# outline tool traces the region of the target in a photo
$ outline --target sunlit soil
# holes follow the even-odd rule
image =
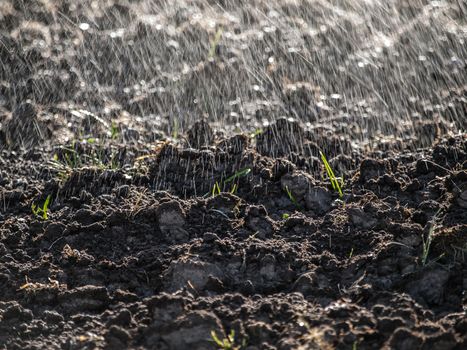
[[[467,347],[467,46],[467,4],[463,1],[275,0],[116,1],[0,0],[0,349],[408,349],[463,349]]]

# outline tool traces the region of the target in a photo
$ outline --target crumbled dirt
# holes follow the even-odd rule
[[[221,12],[204,1],[178,2],[172,6],[156,1],[1,1],[0,9],[0,349],[216,349],[211,332],[223,340],[234,330],[234,345],[242,349],[467,349],[467,134],[467,106],[466,51],[456,40],[466,40],[467,31],[442,29],[448,18],[465,29],[467,6],[391,1],[404,21],[414,20],[414,30],[400,31],[395,47],[376,52],[373,64],[346,68],[340,75],[326,63],[318,73],[289,49],[298,45],[311,52],[351,65],[375,48],[360,39],[369,29],[353,19],[351,10],[345,16],[325,1],[308,2],[220,1]],[[301,41],[291,35],[301,24],[300,15],[314,16],[313,26],[321,27],[328,17],[327,35],[302,30]],[[386,71],[388,86],[374,87],[380,77],[371,67],[382,63],[384,70],[394,65],[393,51],[401,50],[399,71]],[[324,152],[343,189],[342,198],[332,185],[319,154]],[[436,23],[445,39],[418,40]],[[421,53],[425,66],[413,65],[413,41],[419,42]],[[352,85],[353,69],[361,69],[362,84],[373,88]],[[409,99],[396,101],[393,91],[417,92]],[[224,36],[209,55],[213,40],[220,29]],[[255,76],[263,77],[264,69],[271,75],[259,86]],[[431,40],[436,42],[440,53],[427,50]],[[418,77],[405,86],[404,74]],[[317,73],[311,83],[305,73]],[[134,57],[152,57],[148,62]],[[397,26],[395,19],[385,25]]]

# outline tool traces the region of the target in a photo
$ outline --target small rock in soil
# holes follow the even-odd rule
[[[111,349],[122,349],[126,348],[127,344],[129,341],[131,336],[130,335],[126,330],[121,327],[115,325],[111,325],[109,329],[105,337],[105,338],[107,342],[107,346]]]
[[[287,174],[281,177],[281,184],[282,188],[286,191],[288,189],[293,197],[297,200],[302,200],[306,193],[310,191],[310,190],[314,184],[314,179],[310,175],[303,172],[296,171],[290,174]]]
[[[222,280],[223,276],[222,270],[214,264],[194,259],[181,259],[171,263],[170,266],[164,274],[167,281],[167,287],[168,291],[176,291],[183,288],[195,288],[195,290],[199,292],[203,291],[211,276]]]
[[[211,339],[211,332],[214,330],[220,339],[224,339],[223,328],[221,323],[217,316],[212,312],[200,311],[192,311],[174,320],[169,321],[162,329],[156,328],[146,331],[150,334],[147,338],[148,346],[155,346],[151,339],[160,338],[171,349],[211,349],[213,345]]]
[[[318,214],[324,214],[328,212],[331,208],[332,196],[329,190],[323,187],[314,186],[310,189],[308,193],[306,193],[305,198],[306,208],[315,212]]]
[[[91,311],[95,311],[99,310],[108,305],[110,299],[106,288],[104,287],[88,285],[88,286],[79,287],[75,289],[68,291],[61,295],[59,295],[59,301],[64,309],[68,312]]]
[[[165,202],[159,205],[156,210],[156,216],[158,224],[162,227],[181,227],[185,225],[185,213],[181,206],[179,202],[175,201],[168,201],[170,202]]]
[[[390,338],[387,343],[387,347],[391,349],[408,350],[418,349],[423,343],[423,338],[421,337],[415,332],[407,328],[402,327],[395,330],[395,331]]]
[[[183,227],[185,224],[185,213],[179,202],[175,201],[168,201],[160,204],[156,209],[156,217],[158,225],[160,230],[164,236],[164,238],[170,242],[183,242],[189,239],[189,234]]]
[[[355,226],[360,227],[365,229],[369,229],[373,227],[377,224],[377,219],[373,217],[370,213],[366,213],[363,209],[364,208],[356,207],[347,207],[346,210],[350,218],[350,219]]]
[[[420,299],[429,305],[438,305],[442,304],[445,291],[445,286],[449,279],[449,271],[442,269],[434,269],[432,270],[427,270],[423,272],[422,278],[412,282],[407,285],[408,292],[416,298]]]
[[[3,313],[3,318],[2,316],[3,321],[30,321],[34,318],[32,311],[23,307],[19,304],[15,302],[14,304],[6,308],[4,312]]]
[[[372,159],[364,159],[360,165],[359,180],[362,183],[364,183],[371,179],[375,179],[389,172],[390,166],[389,162],[380,160]]]

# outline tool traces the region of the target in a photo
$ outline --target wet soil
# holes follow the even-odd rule
[[[272,2],[258,1],[183,2],[135,1],[0,1],[0,349],[217,349],[212,333],[225,340],[234,331],[232,349],[463,349],[467,348],[467,118],[466,7],[463,2],[388,1],[383,4],[357,1]],[[343,190],[342,197],[327,175],[320,152],[324,153]]]

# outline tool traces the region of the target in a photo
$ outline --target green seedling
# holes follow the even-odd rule
[[[74,169],[80,167],[81,163],[82,163],[81,158],[78,153],[74,148],[75,148],[75,141],[73,141],[71,147],[72,148],[64,147],[63,150],[65,151],[64,155],[65,161],[68,167],[72,169]]]
[[[216,49],[221,39],[223,33],[223,29],[221,26],[217,31],[213,40],[211,43],[210,48],[208,55],[208,58],[213,58],[216,52]]]
[[[83,155],[83,159],[84,158],[90,161],[92,165],[98,167],[96,168],[104,169],[111,168],[109,169],[114,169],[116,158],[116,153],[112,150],[110,162],[109,160],[106,165],[105,159],[104,161],[105,157],[106,150],[103,145],[99,145],[97,149],[93,149],[92,152],[88,155]]]
[[[235,183],[232,187],[230,191],[231,194],[237,193],[236,192],[238,188],[238,185]]]
[[[211,334],[212,339],[215,343],[220,349],[233,349],[234,340],[235,334],[234,330],[231,331],[229,335],[225,338],[221,340],[219,338],[214,330],[213,331],[212,329]]]
[[[246,342],[245,340],[243,341],[241,346],[236,346],[235,343],[235,332],[236,331],[232,330],[231,331],[227,337],[221,340],[219,338],[214,330],[213,331],[212,329],[211,334],[212,341],[216,344],[219,349],[226,350],[240,350],[242,346],[246,346]]]
[[[31,206],[32,211],[34,215],[35,215],[38,217],[42,217],[43,220],[47,220],[48,218],[48,208],[50,203],[51,197],[51,195],[48,195],[45,201],[42,206],[43,207],[40,207],[34,203]]]
[[[430,228],[427,238],[425,240],[425,238],[422,234],[422,247],[423,249],[421,261],[423,266],[426,266],[427,261],[431,245],[434,231],[434,223],[433,223]]]
[[[250,134],[250,138],[254,138],[263,133],[263,129],[257,128],[259,129],[257,129],[252,133]]]
[[[351,259],[353,255],[354,249],[354,247],[352,247],[350,252],[349,255],[349,259]]]
[[[56,169],[58,173],[58,177],[59,177],[61,181],[65,181],[68,177],[70,174],[72,169],[64,162],[60,162],[57,154],[54,154],[53,158],[49,162],[50,165],[55,169]]]
[[[113,140],[117,139],[119,134],[118,125],[116,123],[112,122],[110,130],[110,135],[112,140]]]
[[[429,255],[432,242],[436,227],[436,222],[438,218],[441,211],[442,210],[438,210],[438,211],[434,216],[426,239],[422,234],[422,249],[423,249],[421,258],[422,266],[426,266],[428,262],[428,255]],[[437,260],[444,256],[444,252],[436,259],[434,260]]]
[[[216,182],[213,187],[212,190],[212,197],[215,197],[216,195],[220,195],[221,192],[220,187],[218,182],[216,180]]]
[[[287,213],[283,213],[282,215],[282,219],[286,220],[287,219],[291,216]]]
[[[73,141],[69,147],[62,147],[62,159],[60,159],[58,154],[54,154],[49,163],[58,173],[58,176],[62,182],[67,179],[74,169],[81,168],[85,166],[93,166],[103,170],[108,169],[118,169],[120,165],[117,151],[111,150],[110,159],[107,159],[107,148],[102,144],[96,144],[96,147],[92,149],[90,153],[86,154],[81,154],[75,150],[76,141]],[[99,139],[89,138],[82,141],[93,144],[99,141]]]
[[[61,147],[63,160],[61,162],[59,159],[58,154],[54,154],[52,161],[52,165],[56,165],[56,168],[60,168],[65,167],[69,169],[75,169],[81,167],[83,164],[83,160],[81,156],[75,149],[76,144],[77,140],[72,140],[70,147]]]
[[[325,167],[328,176],[331,182],[331,184],[334,190],[338,192],[340,198],[344,197],[343,196],[341,185],[343,186],[343,178],[341,178],[341,182],[340,184],[339,182],[327,160],[324,154],[320,151],[320,153],[321,159]]]
[[[216,181],[211,191],[212,198],[213,197],[222,193],[221,188],[225,188],[225,185],[233,182],[238,179],[247,175],[251,172],[251,168],[245,168],[243,169],[238,171],[234,174],[222,182],[222,180],[220,183]],[[231,188],[229,192],[232,194],[237,192],[239,186],[238,183],[233,183]]]
[[[227,178],[224,182],[224,183],[228,183],[233,181],[239,178],[243,177],[247,175],[251,172],[251,169],[249,168],[245,168],[237,172],[231,176]]]
[[[178,138],[179,130],[179,124],[177,119],[174,119],[173,123],[172,138],[176,140]]]
[[[77,153],[77,152],[72,149],[68,148],[63,149],[67,152],[63,154],[63,160],[60,160],[58,155],[54,154],[52,159],[48,163],[58,172],[58,176],[63,182],[67,179],[74,169],[81,167],[83,163],[81,157]]]
[[[285,189],[288,196],[291,202],[299,209],[300,209],[300,205],[299,204],[295,198],[292,193],[289,189],[287,185],[285,188]]]

